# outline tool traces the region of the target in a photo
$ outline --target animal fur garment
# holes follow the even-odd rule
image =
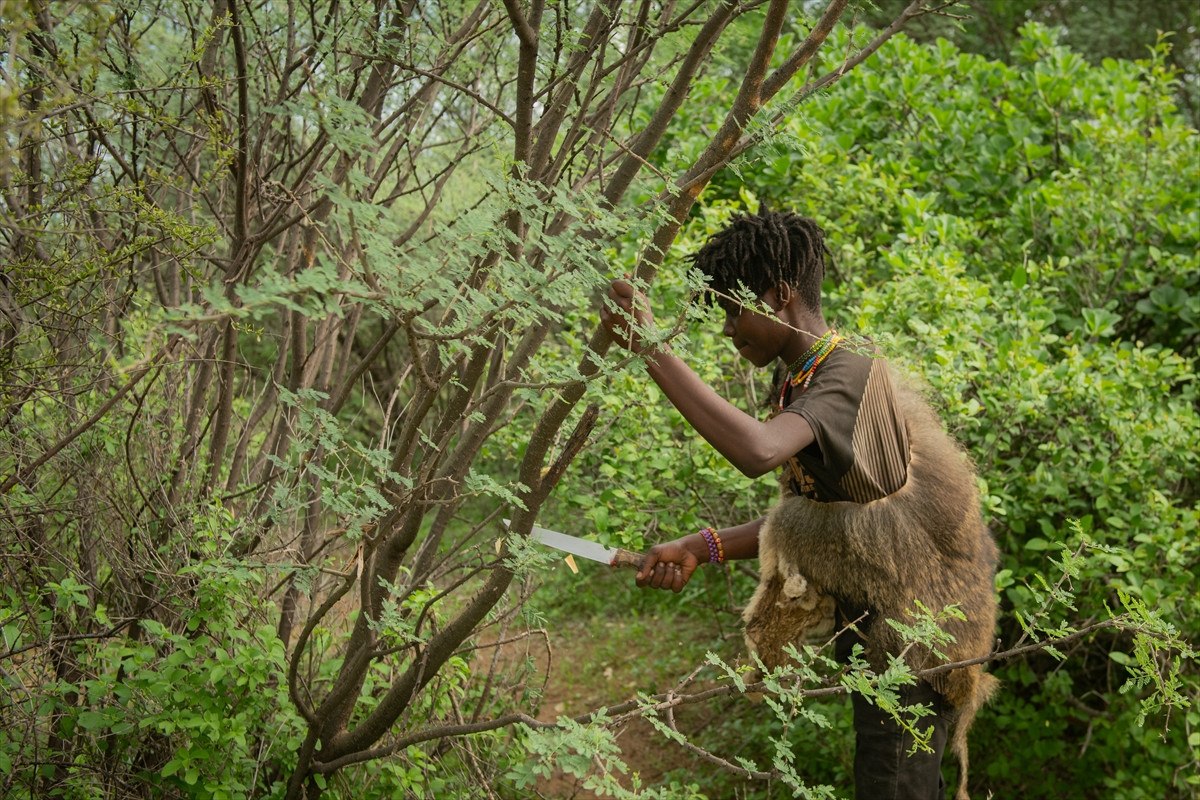
[[[885,668],[889,655],[904,651],[903,637],[883,620],[892,619],[908,624],[919,602],[933,614],[955,604],[967,619],[947,619],[941,626],[955,641],[939,647],[951,663],[983,656],[990,652],[996,618],[994,579],[998,552],[982,519],[974,472],[966,454],[946,433],[935,413],[917,393],[895,381],[897,404],[908,431],[910,459],[906,484],[887,497],[866,503],[818,502],[794,495],[784,496],[769,514],[759,534],[760,584],[744,614],[747,644],[770,668],[785,663],[784,646],[810,639],[817,630],[829,630],[830,595],[869,612],[869,618],[858,625],[866,641],[866,657],[876,671]],[[955,800],[966,799],[967,731],[976,713],[998,685],[978,664],[936,676],[930,681],[954,708],[952,747],[960,762],[960,786]],[[905,660],[915,672],[944,662],[926,647],[913,646]]]

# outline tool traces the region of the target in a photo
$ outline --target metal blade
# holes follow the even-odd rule
[[[606,564],[611,564],[616,554],[616,548],[606,548],[596,542],[568,535],[533,525],[531,532],[531,538],[540,543],[571,554]],[[504,520],[506,528],[509,524],[509,520]]]

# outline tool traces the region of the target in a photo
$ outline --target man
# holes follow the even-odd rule
[[[692,426],[739,470],[752,478],[782,466],[783,499],[768,517],[721,530],[707,529],[652,547],[636,579],[639,586],[680,591],[700,564],[762,556],[762,582],[747,611],[747,634],[769,666],[782,660],[782,645],[800,635],[787,601],[809,583],[835,600],[841,623],[860,622],[838,639],[837,653],[845,660],[856,641],[865,644],[868,661],[877,669],[906,647],[893,629],[877,619],[902,618],[920,603],[934,613],[951,604],[960,606],[969,619],[942,625],[957,641],[943,650],[953,658],[967,659],[987,653],[996,611],[992,583],[997,553],[982,522],[972,470],[928,407],[915,393],[894,385],[885,361],[846,344],[823,318],[820,294],[826,251],[823,230],[812,220],[788,212],[738,216],[694,255],[692,261],[706,277],[711,296],[726,312],[724,331],[739,355],[762,368],[778,363],[781,372],[770,417],[762,422],[723,399],[665,346],[648,346],[634,329],[654,326],[647,302],[627,281],[613,281],[601,318],[616,342],[644,356],[648,373]],[[977,666],[945,672],[901,691],[902,703],[930,705],[931,751],[907,756],[912,742],[892,718],[858,695],[853,698],[856,736],[855,781],[859,800],[943,797],[940,761],[951,728],[961,768],[958,798],[966,798],[966,728],[995,685]],[[939,663],[926,647],[909,647],[906,660],[916,670]],[[755,306],[739,302],[748,292],[759,300]]]

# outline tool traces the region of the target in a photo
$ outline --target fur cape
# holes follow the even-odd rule
[[[876,671],[884,668],[889,655],[903,652],[903,639],[886,618],[909,624],[918,602],[933,615],[955,604],[967,619],[948,618],[940,626],[954,641],[938,648],[951,663],[983,656],[991,650],[997,607],[993,585],[998,552],[982,518],[974,471],[964,451],[945,432],[938,417],[916,391],[894,380],[897,404],[907,428],[911,453],[906,484],[889,496],[868,503],[818,502],[788,493],[769,513],[759,535],[760,583],[743,616],[747,645],[770,667],[786,662],[785,645],[829,636],[833,626],[834,597],[870,612],[858,626],[866,641],[866,657]],[[966,733],[977,711],[996,688],[997,681],[976,665],[933,676],[929,681],[954,707],[952,746],[960,761],[961,775],[958,800],[966,797]],[[926,647],[915,646],[904,657],[914,671],[946,663]]]

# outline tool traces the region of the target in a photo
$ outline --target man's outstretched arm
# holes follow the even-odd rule
[[[684,362],[667,348],[663,347],[650,352],[644,352],[648,372],[670,401],[708,442],[746,476],[757,477],[778,466],[814,441],[815,436],[807,420],[797,414],[780,414],[763,423],[735,406],[710,387]],[[608,298],[627,314],[635,316],[640,326],[652,328],[654,321],[645,297],[625,281],[613,281]],[[601,312],[601,319],[615,341],[635,352],[643,353],[642,342],[632,329],[627,317],[604,308]]]

